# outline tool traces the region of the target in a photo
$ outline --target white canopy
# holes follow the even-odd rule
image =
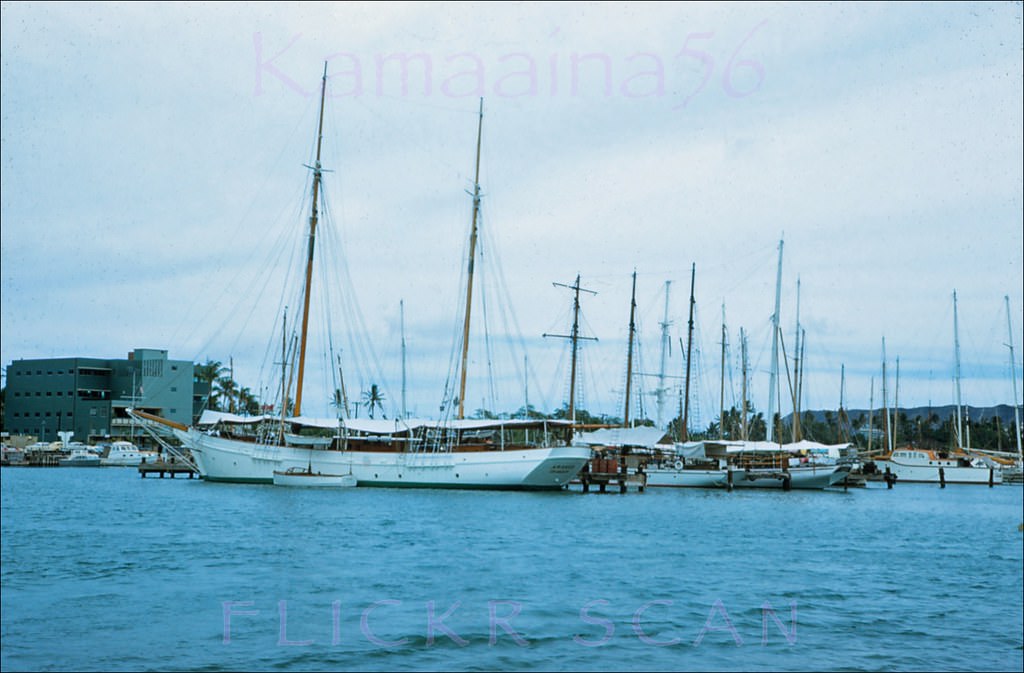
[[[763,441],[747,441],[709,440],[704,442],[705,452],[709,455],[715,455],[745,453],[773,453],[784,452],[794,454],[804,454],[839,458],[844,450],[851,446],[850,443],[830,445],[804,440],[794,443],[785,444]]]
[[[541,426],[564,427],[571,425],[570,421],[560,420],[530,419],[475,419],[453,420],[445,422],[420,419],[351,419],[340,421],[335,418],[323,418],[301,416],[285,418],[285,422],[308,427],[332,430],[344,427],[350,431],[371,434],[397,434],[409,432],[422,427],[461,430],[475,430]],[[266,421],[278,420],[276,416],[265,415],[255,416],[245,416],[205,409],[197,425],[206,426],[215,425],[219,423],[238,424],[255,424]]]
[[[639,447],[653,449],[665,435],[665,431],[658,428],[646,426],[629,428],[604,428],[590,432],[577,434],[574,440],[578,443],[592,446],[596,445],[616,447]]]
[[[254,424],[262,422],[274,417],[264,415],[256,416],[246,416],[217,411],[208,410],[204,410],[198,422],[198,425],[214,425],[218,423],[247,424]]]

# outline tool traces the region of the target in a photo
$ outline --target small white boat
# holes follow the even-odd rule
[[[64,467],[96,467],[100,466],[100,457],[94,453],[85,448],[74,448],[68,457],[59,459],[59,466]]]
[[[723,487],[727,485],[727,479],[728,475],[724,465],[718,465],[716,461],[696,461],[679,456],[673,462],[669,456],[661,460],[653,460],[645,470],[647,477],[647,486],[654,487],[679,487],[708,488]]]
[[[279,486],[304,487],[353,487],[357,485],[357,480],[353,474],[324,474],[320,472],[314,472],[309,468],[292,467],[285,471],[273,471],[273,484]]]
[[[1003,473],[999,468],[999,464],[986,457],[973,455],[961,451],[951,454],[913,448],[897,450],[888,455],[874,461],[880,471],[890,470],[900,482],[967,484],[1001,484],[1003,480]]]
[[[150,462],[156,460],[160,455],[154,451],[145,451],[138,449],[133,443],[126,441],[116,441],[111,444],[108,452],[100,461],[102,466],[139,466],[143,461]]]

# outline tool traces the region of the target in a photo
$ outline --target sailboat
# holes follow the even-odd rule
[[[565,488],[590,458],[590,448],[572,443],[573,422],[543,419],[513,420],[474,420],[461,418],[465,381],[466,351],[463,345],[462,388],[458,418],[447,420],[313,418],[301,415],[307,329],[321,176],[321,145],[327,77],[325,64],[322,82],[310,218],[308,232],[308,255],[304,279],[303,309],[294,402],[290,417],[285,406],[292,389],[288,381],[279,414],[251,417],[207,410],[192,427],[136,410],[130,413],[168,429],[191,452],[201,476],[209,481],[273,483],[276,472],[283,479],[299,470],[329,474],[351,474],[361,486],[466,488],[529,490],[555,490]],[[477,143],[477,169],[473,200],[473,214],[464,334],[468,334],[477,219],[480,203],[479,166],[483,111],[481,99]]]
[[[966,441],[963,432],[963,420],[960,387],[960,349],[956,290],[953,297],[955,368],[956,411],[955,439],[958,449],[952,452],[941,452],[914,447],[890,448],[889,453],[874,461],[879,471],[890,471],[899,481],[927,483],[953,483],[991,485],[1002,483],[1003,475],[999,464],[989,457],[972,452],[969,446],[969,432]],[[886,426],[886,440],[889,447],[891,436]]]
[[[309,461],[305,468],[297,467],[291,467],[286,470],[274,470],[273,475],[273,484],[277,486],[304,487],[354,487],[358,485],[356,478],[351,473],[343,474],[325,474],[319,471],[314,472],[312,468],[312,449],[309,449]]]
[[[772,319],[773,331],[773,355],[770,384],[768,441],[727,440],[721,439],[687,443],[686,426],[690,396],[686,395],[686,405],[681,413],[683,435],[671,454],[660,451],[647,470],[647,486],[711,488],[715,487],[805,489],[823,489],[841,483],[848,475],[852,467],[851,444],[827,445],[794,438],[793,443],[783,444],[773,435],[774,403],[774,390],[778,376],[778,322],[780,299],[783,242],[780,240],[774,315]],[[690,316],[689,323],[692,344],[695,266],[691,270]],[[746,368],[744,363],[743,415],[746,416]],[[691,350],[687,347],[687,383],[689,379]]]

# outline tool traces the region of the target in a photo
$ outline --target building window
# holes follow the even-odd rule
[[[177,388],[176,387],[172,387],[170,388],[171,392],[177,392]]]
[[[176,408],[171,408],[170,411],[171,415],[172,414],[178,413],[177,412]]]
[[[49,392],[49,390],[46,394],[47,397],[51,397],[52,396],[52,392]]]

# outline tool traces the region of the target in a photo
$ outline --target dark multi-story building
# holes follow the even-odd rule
[[[190,361],[168,359],[166,350],[136,349],[125,359],[100,359],[83,357],[17,360],[8,365],[4,415],[5,430],[11,434],[36,435],[42,441],[55,441],[59,431],[73,431],[73,440],[87,442],[128,437],[133,433],[133,424],[125,409],[132,407],[189,425],[209,394],[209,384],[194,382],[194,364]]]

